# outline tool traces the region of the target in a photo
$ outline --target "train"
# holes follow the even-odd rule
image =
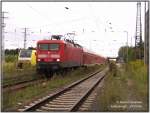
[[[23,64],[29,64],[33,66],[37,65],[36,64],[36,50],[35,50],[21,49],[19,52],[18,58],[17,67],[21,69],[23,68]]]
[[[106,58],[96,54],[84,48],[80,45],[71,40],[67,39],[62,40],[60,35],[53,35],[51,39],[47,40],[40,40],[37,42],[36,55],[36,68],[38,73],[45,73],[46,77],[48,77],[52,76],[54,72],[62,72],[70,68],[75,68],[83,66],[87,66],[97,64],[101,64],[105,63],[106,59]]]

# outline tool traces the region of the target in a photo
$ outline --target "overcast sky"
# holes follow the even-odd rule
[[[74,40],[83,46],[95,52],[104,56],[117,56],[119,48],[120,47],[127,44],[127,31],[128,33],[128,46],[134,45],[135,40],[134,35],[135,37],[136,17],[136,2],[7,2],[2,3],[2,10],[6,12],[5,17],[9,18],[4,20],[6,24],[5,31],[8,33],[5,33],[5,48],[23,48],[24,33],[23,35],[24,30],[22,28],[28,27],[27,34],[27,46],[31,46],[36,47],[36,41],[40,39],[49,39],[51,34],[64,34],[72,32],[75,32],[76,36],[75,35]],[[144,3],[142,3],[142,25],[144,25]]]

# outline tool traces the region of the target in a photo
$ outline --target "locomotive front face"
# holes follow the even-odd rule
[[[60,68],[60,66],[62,59],[61,55],[63,51],[63,45],[60,43],[54,43],[50,42],[52,43],[38,43],[37,48],[38,48],[37,51],[37,67],[41,69],[42,68],[50,68],[48,69],[56,70]]]

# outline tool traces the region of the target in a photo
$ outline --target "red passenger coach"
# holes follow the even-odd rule
[[[83,64],[82,59],[83,54],[83,50],[81,46],[72,42],[68,40],[62,40],[56,39],[58,40],[41,40],[37,42],[37,71],[42,72],[44,71],[47,74],[55,72],[53,71],[61,70],[72,67],[78,67],[82,65]]]
[[[105,58],[101,56],[96,54],[93,52],[86,49],[84,49],[83,52],[83,64],[86,66],[90,65],[101,64],[105,63]]]

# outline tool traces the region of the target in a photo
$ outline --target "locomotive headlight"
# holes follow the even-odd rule
[[[38,61],[41,61],[41,59],[38,59]]]
[[[61,59],[57,59],[55,60],[59,62],[60,60]]]

